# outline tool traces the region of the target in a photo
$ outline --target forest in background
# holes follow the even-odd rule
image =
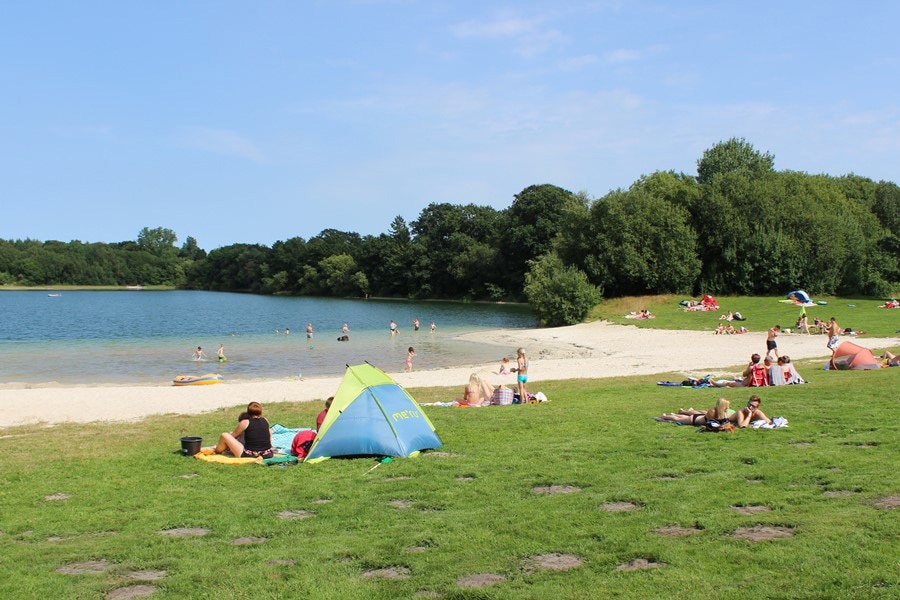
[[[368,236],[328,228],[308,240],[298,236],[271,245],[237,243],[205,252],[190,235],[179,247],[177,232],[163,227],[142,229],[134,242],[98,243],[0,239],[0,285],[167,285],[187,289],[347,297],[379,296],[423,299],[528,300],[546,325],[579,321],[601,297],[662,293],[781,294],[800,287],[814,294],[889,296],[900,288],[900,190],[896,183],[855,175],[833,176],[774,170],[774,155],[758,151],[744,139],[733,138],[710,147],[698,161],[697,175],[660,170],[596,199],[549,184],[533,185],[515,195],[511,206],[502,210],[471,204],[431,203],[410,223],[396,216],[385,233]]]

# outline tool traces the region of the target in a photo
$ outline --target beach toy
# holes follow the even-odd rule
[[[173,385],[177,386],[198,385],[206,385],[223,383],[223,377],[216,373],[206,373],[208,374],[198,376],[180,375],[176,376],[173,381]]]

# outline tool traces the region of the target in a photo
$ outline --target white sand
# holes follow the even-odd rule
[[[515,348],[524,347],[529,359],[529,391],[540,391],[540,381],[668,373],[701,376],[708,373],[734,375],[744,367],[753,352],[765,352],[765,334],[714,335],[710,332],[659,330],[617,325],[603,321],[560,328],[521,330],[499,330],[465,335],[460,338],[498,345],[497,362],[436,370],[390,374],[404,387],[454,386],[460,392],[473,371],[493,374],[490,378],[493,383],[515,383],[515,375],[497,376],[500,357],[509,355],[514,366]],[[341,377],[323,377],[300,380],[280,380],[183,387],[166,386],[0,386],[0,427],[25,424],[132,420],[156,414],[190,414],[243,405],[255,400],[261,403],[320,400],[335,393]],[[821,357],[823,362],[830,356],[824,335],[793,334],[779,336],[779,351],[796,359]],[[900,346],[900,338],[864,338],[850,338],[860,345],[872,348],[891,348]]]

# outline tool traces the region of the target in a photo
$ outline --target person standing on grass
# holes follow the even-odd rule
[[[828,338],[827,348],[833,352],[834,352],[839,342],[839,336],[841,332],[841,328],[836,321],[835,317],[832,316],[827,324],[825,332]]]
[[[518,348],[517,353],[517,381],[520,400],[521,405],[528,402],[527,394],[528,370],[529,365],[524,348]]]
[[[767,351],[765,355],[766,358],[770,358],[770,354],[774,351],[776,361],[779,357],[776,338],[781,329],[780,325],[776,325],[768,329],[766,343]]]

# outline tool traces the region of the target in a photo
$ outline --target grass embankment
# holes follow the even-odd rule
[[[629,297],[605,300],[594,308],[589,315],[590,320],[602,319],[617,323],[649,328],[713,331],[719,323],[719,317],[730,311],[740,312],[747,321],[733,322],[735,326],[743,325],[751,331],[762,332],[777,324],[785,328],[794,328],[802,307],[778,301],[784,298],[766,297],[739,297],[717,296],[720,311],[687,311],[679,308],[679,302],[689,297],[672,295],[655,296]],[[814,301],[824,301],[828,304],[805,307],[811,327],[815,316],[826,321],[833,315],[841,327],[866,332],[872,336],[893,337],[900,328],[900,310],[879,308],[885,301],[881,299],[855,298],[813,297]],[[649,309],[656,317],[650,320],[625,319],[625,315],[645,309]]]
[[[177,455],[181,435],[203,435],[205,445],[233,424],[238,408],[203,415],[156,417],[138,423],[16,428],[0,438],[0,591],[3,597],[97,597],[125,585],[155,585],[158,598],[410,598],[421,592],[444,598],[640,598],[671,597],[896,598],[899,591],[900,522],[895,506],[899,496],[897,368],[866,372],[823,372],[818,361],[797,366],[812,385],[762,389],[764,410],[790,419],[790,429],[770,431],[745,430],[730,434],[699,434],[692,428],[654,422],[650,417],[682,406],[709,407],[722,390],[659,388],[654,377],[533,383],[552,400],[548,404],[484,409],[427,408],[444,443],[442,453],[377,465],[370,459],[342,460],[284,468],[215,466]],[[271,422],[297,427],[312,424],[321,403],[264,405]],[[787,537],[764,542],[735,538],[735,531],[754,526],[769,526]],[[535,567],[535,557],[557,554],[579,565],[564,572]],[[464,588],[457,581],[473,574],[501,575],[504,580],[484,588]],[[58,569],[87,561],[105,561],[94,574],[63,574]],[[449,399],[452,389],[412,390],[421,402]],[[159,533],[174,528],[205,528],[207,536],[175,537]],[[386,567],[408,577],[400,580],[363,574]],[[659,564],[647,570],[618,570],[636,559]],[[672,538],[655,531],[672,525],[691,534]],[[726,390],[736,407],[746,401],[748,391]],[[539,494],[541,486],[570,486],[567,493]],[[307,511],[306,518],[282,519],[281,511]]]

